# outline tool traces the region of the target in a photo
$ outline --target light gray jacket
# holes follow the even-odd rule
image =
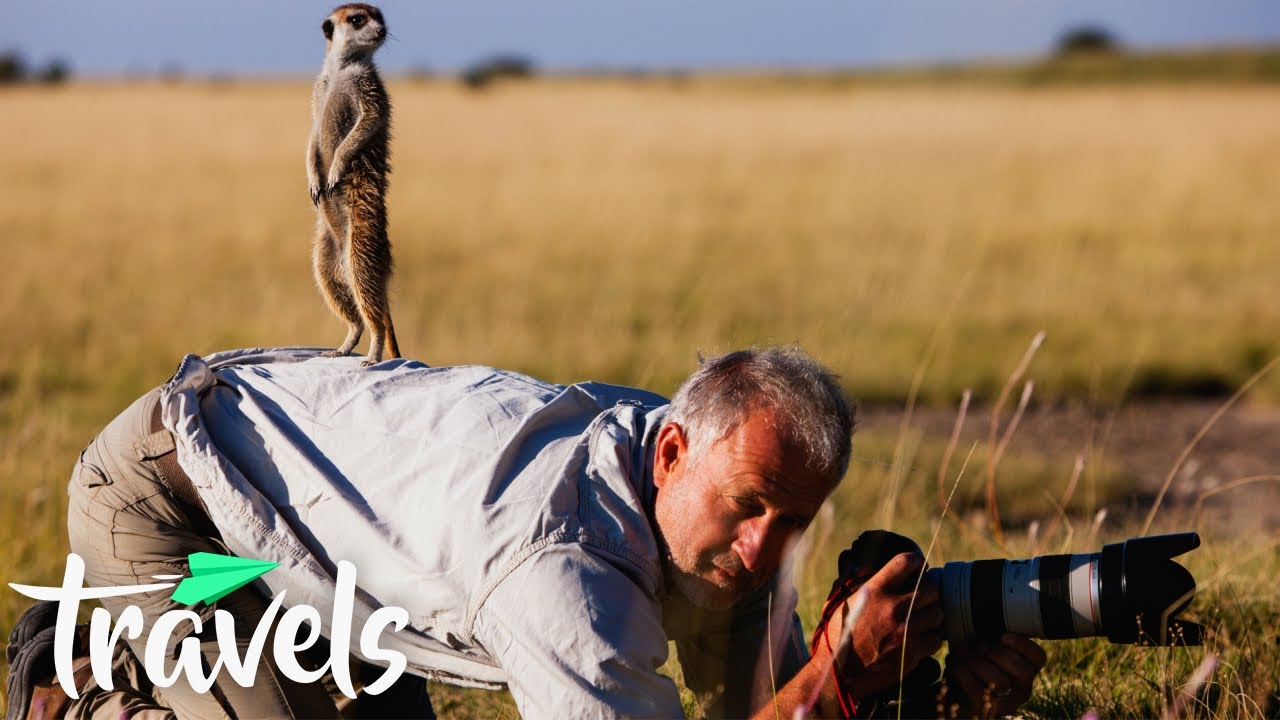
[[[408,610],[409,627],[382,635],[380,645],[406,655],[410,671],[439,681],[476,686],[508,685],[525,717],[672,716],[683,714],[675,685],[656,670],[668,657],[668,640],[676,641],[686,683],[697,692],[726,694],[718,710],[738,715],[768,695],[769,671],[780,686],[807,657],[794,612],[794,592],[759,593],[731,613],[697,612],[678,596],[668,595],[651,517],[653,502],[649,444],[667,409],[664,398],[641,390],[596,383],[559,386],[488,367],[433,367],[401,359],[362,369],[357,358],[322,358],[315,349],[237,350],[184,360],[162,395],[162,418],[176,438],[180,463],[191,478],[228,546],[236,555],[281,563],[262,579],[272,594],[287,591],[285,606],[308,603],[330,617],[337,561],[348,560],[358,569],[354,633],[377,607],[396,606]],[[775,611],[772,633],[766,605]]]

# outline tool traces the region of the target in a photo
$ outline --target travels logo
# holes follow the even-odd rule
[[[330,658],[316,670],[303,669],[295,655],[312,647],[321,636],[321,615],[315,608],[301,603],[279,613],[287,591],[278,592],[261,617],[242,656],[238,652],[234,616],[221,608],[214,612],[218,657],[206,673],[199,637],[183,637],[173,671],[164,669],[169,639],[183,622],[191,622],[193,635],[204,631],[200,615],[186,608],[167,611],[154,620],[146,640],[143,665],[149,679],[158,687],[171,687],[185,671],[193,690],[206,692],[222,669],[241,687],[251,687],[272,623],[276,625],[272,653],[283,675],[299,683],[315,682],[330,670],[337,686],[347,697],[356,698],[349,667],[356,570],[353,564],[340,560],[329,630]],[[153,576],[159,583],[101,588],[84,588],[84,562],[76,553],[69,554],[62,587],[43,587],[9,583],[10,587],[29,598],[58,602],[54,647],[55,671],[63,689],[71,699],[79,697],[72,681],[72,648],[80,601],[175,589],[170,598],[179,605],[211,604],[276,568],[278,563],[201,552],[187,556],[192,576],[170,575]],[[111,667],[113,651],[123,636],[132,641],[140,636],[145,622],[140,607],[127,605],[112,628],[110,612],[97,607],[90,616],[89,653],[93,676],[103,690],[113,690]],[[405,609],[387,606],[374,610],[361,630],[359,641],[360,654],[371,661],[389,664],[385,673],[363,691],[375,695],[389,688],[404,671],[408,662],[402,653],[378,647],[378,639],[388,624],[396,632],[409,622]],[[305,623],[310,628],[301,643],[298,632]]]

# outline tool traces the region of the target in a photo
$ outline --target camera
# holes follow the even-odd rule
[[[948,641],[996,638],[1007,631],[1035,638],[1056,639],[1104,636],[1114,643],[1165,646],[1202,644],[1204,629],[1201,625],[1174,617],[1188,606],[1197,588],[1191,573],[1172,559],[1200,546],[1200,538],[1195,531],[1130,539],[1105,546],[1099,553],[1047,555],[1024,559],[997,559],[950,563],[927,571],[939,588]]]

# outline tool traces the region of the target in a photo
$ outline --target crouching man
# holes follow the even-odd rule
[[[1027,700],[1045,655],[1031,641],[1009,635],[1001,644],[950,649],[946,697],[935,696],[942,617],[935,588],[926,583],[915,593],[924,558],[912,551],[883,557],[839,581],[810,650],[802,636],[789,577],[782,577],[785,554],[847,471],[855,412],[831,374],[797,349],[735,351],[703,362],[670,401],[642,390],[596,383],[561,386],[487,367],[434,367],[399,359],[362,369],[357,358],[325,358],[311,350],[246,350],[185,359],[172,379],[118,416],[84,451],[70,481],[69,536],[91,587],[110,587],[190,574],[187,557],[203,551],[279,563],[257,581],[210,603],[177,606],[170,590],[101,600],[117,619],[127,603],[140,607],[147,629],[120,647],[112,690],[78,671],[79,696],[61,708],[73,717],[363,717],[431,714],[423,678],[473,686],[508,687],[524,717],[681,716],[683,711],[675,683],[658,672],[674,640],[685,681],[712,715],[790,717],[801,706],[811,715],[868,714],[908,676],[926,675],[920,711],[988,715],[1008,713]],[[169,687],[152,686],[137,668],[151,624],[166,611],[188,608],[207,621],[198,637],[207,669],[219,661],[210,619],[219,608],[230,611],[245,647],[272,598],[285,594],[283,605],[330,606],[345,562],[357,569],[353,627],[382,607],[403,609],[407,624],[380,637],[381,646],[404,656],[408,671],[381,695],[335,693],[332,662],[321,680],[300,683],[281,670],[268,639],[249,688],[222,674],[202,693],[181,677]],[[386,662],[354,654],[351,676],[376,679]],[[843,619],[857,596],[861,611],[845,639]],[[14,670],[18,695],[40,679]],[[48,649],[32,640],[15,648],[19,656]],[[41,623],[30,617],[20,631],[38,637]],[[170,638],[171,657],[184,638],[179,627]]]

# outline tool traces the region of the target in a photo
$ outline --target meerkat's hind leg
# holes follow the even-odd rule
[[[360,364],[363,366],[370,366],[379,363],[383,359],[384,347],[386,343],[387,334],[377,320],[371,318],[370,327],[370,347],[368,353]]]
[[[316,283],[331,310],[348,324],[348,332],[341,345],[334,350],[321,353],[325,357],[341,357],[349,355],[359,342],[363,334],[364,322],[350,287],[346,263],[330,224],[324,217],[318,223],[313,250],[313,267]]]
[[[388,284],[391,266],[390,249],[385,239],[365,238],[357,237],[354,232],[351,240],[350,260],[355,298],[359,313],[370,333],[370,348],[362,364],[366,366],[376,364],[382,360],[384,347],[391,342],[398,358],[398,349],[391,337],[390,329],[391,325],[388,298]]]
[[[399,349],[391,316],[388,309],[387,318],[386,351],[388,358],[401,358],[402,356]]]
[[[353,325],[349,325],[348,333],[341,346],[332,350],[322,352],[320,356],[329,358],[338,357],[345,357],[351,354],[363,334],[361,326]]]
[[[360,308],[370,331],[370,346],[369,351],[362,362],[362,366],[368,366],[376,364],[383,359],[384,347],[392,350],[394,354],[388,353],[388,357],[399,357],[398,350],[389,331],[390,321],[390,316],[385,304],[385,299],[380,307],[371,297],[367,303],[363,297],[360,300]]]

